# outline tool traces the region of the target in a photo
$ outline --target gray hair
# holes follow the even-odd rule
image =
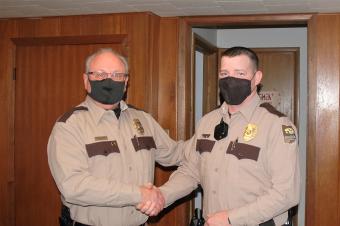
[[[93,53],[87,57],[85,63],[85,67],[86,73],[90,72],[90,66],[94,58],[104,53],[110,53],[117,57],[117,58],[121,60],[121,61],[124,65],[125,69],[125,73],[128,73],[128,63],[126,58],[122,55],[115,51],[110,48],[100,48],[100,49]]]

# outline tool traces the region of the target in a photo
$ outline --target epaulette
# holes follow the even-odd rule
[[[274,107],[271,104],[267,103],[263,103],[259,105],[261,106],[259,107],[263,107],[264,108],[269,112],[273,114],[278,116],[279,117],[285,117],[285,115],[279,111]]]
[[[58,122],[63,122],[65,123],[70,116],[76,111],[80,111],[80,110],[84,111],[88,111],[88,108],[83,106],[79,106],[75,107],[69,111],[63,114],[57,121]]]

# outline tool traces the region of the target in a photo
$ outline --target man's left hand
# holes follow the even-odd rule
[[[221,211],[213,214],[208,214],[207,217],[206,221],[205,226],[231,226],[228,222],[228,215],[227,211]]]

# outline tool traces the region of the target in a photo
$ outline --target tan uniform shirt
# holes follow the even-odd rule
[[[134,205],[140,202],[141,198],[139,186],[154,181],[154,173],[155,161],[165,166],[178,164],[183,157],[182,144],[174,142],[152,117],[147,113],[128,107],[122,100],[120,106],[122,110],[118,121],[113,111],[107,111],[97,106],[91,98],[87,97],[85,101],[72,111],[63,115],[56,123],[50,136],[48,146],[48,160],[51,171],[62,197],[63,203],[70,208],[71,218],[76,221],[86,224],[98,226],[135,226],[146,222],[147,216],[136,210]]]
[[[260,98],[256,95],[239,111],[229,116],[226,104],[204,116],[199,124],[194,136],[190,141],[192,146],[186,150],[185,161],[161,189],[169,203],[187,194],[200,183],[204,191],[203,200],[203,206],[204,216],[223,210],[227,211],[232,225],[257,225],[273,218],[277,225],[282,225],[287,219],[287,210],[299,202],[299,168],[297,138],[295,133],[296,129],[287,117],[283,117],[272,107],[267,104],[260,106]],[[229,126],[228,136],[218,141],[214,139],[214,127],[220,123],[222,117]]]

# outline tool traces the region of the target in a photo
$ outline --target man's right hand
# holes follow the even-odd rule
[[[143,213],[150,216],[155,216],[163,209],[165,204],[165,200],[161,192],[158,188],[154,186],[150,183],[147,184],[143,186],[140,186],[141,196],[142,194],[142,198],[141,202],[135,207]]]

